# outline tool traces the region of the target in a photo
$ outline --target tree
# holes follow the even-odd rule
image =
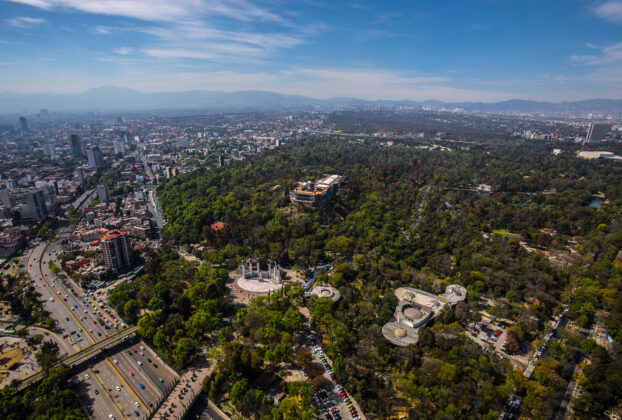
[[[227,342],[232,340],[233,336],[233,332],[231,327],[229,326],[225,326],[218,331],[218,342],[220,346],[222,346]]]
[[[189,363],[196,353],[196,347],[193,341],[189,338],[184,337],[179,340],[175,349],[174,348],[173,354],[175,361],[175,365],[178,369],[182,369],[188,366]]]
[[[55,342],[51,341],[44,341],[39,352],[35,353],[35,356],[37,361],[43,370],[47,371],[56,363],[59,352],[59,347]]]
[[[206,312],[202,310],[199,310],[191,316],[186,323],[186,327],[189,336],[198,339],[204,334],[208,332],[213,330],[217,325],[221,318],[215,316],[211,316]]]
[[[283,317],[283,325],[285,330],[292,333],[299,331],[301,326],[302,321],[302,317],[299,311],[293,308],[289,308],[285,313]]]
[[[305,366],[304,371],[308,377],[313,378],[314,378],[323,374],[324,370],[324,369],[320,364],[316,363],[312,362],[314,363],[310,363]]]
[[[581,341],[580,344],[581,351],[585,354],[588,355],[592,353],[596,347],[596,343],[594,339],[590,338],[588,338]]]
[[[304,367],[313,360],[313,357],[311,352],[303,346],[300,346],[296,351],[296,360],[298,365],[302,367]]]
[[[230,393],[230,397],[233,403],[237,404],[238,400],[248,391],[250,387],[247,379],[243,378],[235,383],[231,389]]]
[[[520,349],[520,343],[518,335],[516,331],[508,330],[507,333],[505,347],[509,353],[515,353],[519,351]]]
[[[330,389],[332,386],[332,382],[324,376],[320,375],[312,379],[311,382],[314,391],[317,392],[322,389]]]
[[[445,383],[450,384],[455,382],[458,377],[459,372],[459,368],[455,365],[450,363],[445,363],[439,371],[437,376],[439,380],[443,381]]]
[[[167,341],[167,337],[166,336],[162,330],[158,329],[153,338],[153,342],[155,346],[159,349],[164,349],[166,345]]]

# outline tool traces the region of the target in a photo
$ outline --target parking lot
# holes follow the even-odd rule
[[[332,386],[324,389],[316,393],[314,397],[315,403],[320,414],[320,418],[324,418],[327,420],[333,420],[349,419],[358,420],[362,418],[358,405],[348,394],[342,386],[335,381],[332,369],[332,364],[325,355],[322,349],[318,344],[309,349],[313,352],[313,361],[324,366],[324,376],[331,381]]]
[[[153,410],[166,391],[178,378],[177,374],[169,368],[141,341],[131,342],[114,352],[106,355],[93,364],[92,368],[86,370],[75,376],[74,380],[80,384],[80,401],[93,418],[109,418],[111,413],[115,419],[136,418],[144,418]]]
[[[487,349],[491,344],[497,352],[503,352],[503,347],[506,340],[506,328],[504,325],[483,321],[473,324],[471,324],[468,332],[475,342],[476,342]]]
[[[469,328],[467,332],[473,341],[479,344],[486,349],[492,348],[500,357],[510,360],[516,366],[522,370],[528,365],[529,359],[529,354],[520,352],[513,354],[508,353],[505,348],[505,344],[507,339],[506,326],[500,322],[482,321],[477,323],[469,325]]]

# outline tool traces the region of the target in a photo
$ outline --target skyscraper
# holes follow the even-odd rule
[[[0,192],[0,199],[4,207],[8,209],[12,208],[15,204],[15,201],[14,201],[11,193],[8,188],[1,191]]]
[[[86,178],[84,173],[84,169],[80,168],[77,168],[76,171],[78,179],[80,184],[83,185],[86,183]]]
[[[43,150],[46,155],[52,158],[55,158],[56,156],[55,149],[53,144],[47,143],[49,144],[44,145]]]
[[[110,199],[109,190],[108,185],[104,184],[99,184],[96,189],[97,191],[98,200],[103,203],[108,202]]]
[[[91,167],[103,167],[104,165],[103,157],[101,151],[98,147],[92,147],[87,150],[87,155],[88,165]]]
[[[124,143],[120,141],[113,141],[113,145],[114,153],[124,155],[125,153],[125,143]]]
[[[41,188],[42,193],[45,200],[46,208],[47,206],[48,213],[55,213],[59,206],[59,203],[57,195],[58,193],[57,187],[55,183],[49,183]]]
[[[70,139],[70,145],[71,149],[72,157],[77,158],[83,157],[81,143],[79,136],[76,134],[71,134]]]
[[[126,232],[114,231],[107,235],[102,240],[102,248],[105,266],[110,269],[120,269],[131,266],[130,244]]]
[[[28,191],[25,196],[25,204],[27,205],[30,215],[31,219],[35,221],[43,221],[48,218],[48,213],[43,193],[39,190],[34,191]]]
[[[28,131],[28,126],[26,117],[22,116],[19,117],[20,128],[22,132]]]
[[[5,189],[0,192],[0,199],[5,208],[10,209],[16,206],[20,208],[19,210],[23,218],[29,218],[35,221],[43,221],[47,219],[48,215],[48,209],[46,205],[44,193],[40,190],[13,190]],[[52,202],[53,206],[55,203],[53,200]],[[56,197],[54,194],[54,200]]]

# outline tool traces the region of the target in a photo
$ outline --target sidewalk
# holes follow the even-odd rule
[[[171,392],[153,416],[152,419],[181,419],[197,395],[201,392],[201,388],[204,378],[210,375],[214,367],[208,363],[208,350],[204,349],[192,364],[182,376],[176,386]]]

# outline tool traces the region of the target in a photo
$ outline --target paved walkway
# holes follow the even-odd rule
[[[201,390],[201,386],[204,378],[211,374],[213,366],[208,363],[208,349],[204,349],[197,357],[193,363],[181,377],[179,382],[153,416],[153,419],[181,419],[188,407]]]

